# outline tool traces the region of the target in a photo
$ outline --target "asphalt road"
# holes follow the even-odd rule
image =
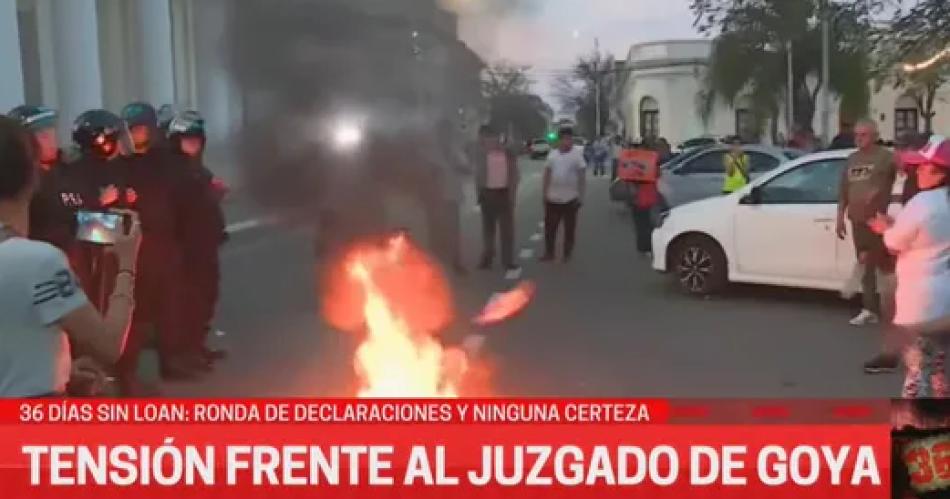
[[[517,248],[525,254],[523,277],[537,282],[536,298],[522,315],[487,331],[486,352],[493,366],[493,392],[507,396],[798,397],[887,397],[899,394],[900,376],[865,376],[860,365],[878,349],[879,333],[875,328],[855,328],[846,324],[855,307],[830,293],[737,285],[723,295],[701,300],[678,294],[668,277],[654,273],[648,262],[636,256],[632,221],[626,209],[608,201],[606,178],[592,178],[579,221],[577,249],[572,263],[537,263],[541,245],[540,162],[523,161],[525,182],[519,196],[517,220]],[[231,220],[240,229],[223,252],[223,293],[217,326],[226,333],[212,340],[230,350],[231,357],[200,383],[165,385],[170,396],[349,396],[352,392],[352,355],[357,339],[323,326],[317,314],[316,270],[309,231],[266,224],[240,224],[263,216],[248,203],[234,202],[228,209]],[[515,285],[498,270],[453,279],[462,316],[472,316],[493,293]],[[466,259],[473,267],[481,246],[479,216],[470,200],[462,211]],[[461,321],[446,338],[455,338],[472,329]],[[410,208],[401,208],[410,226],[414,218]]]

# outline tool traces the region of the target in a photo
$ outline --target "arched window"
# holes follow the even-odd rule
[[[919,129],[919,113],[916,101],[911,95],[905,95],[897,99],[895,106],[894,117],[895,137],[899,137],[903,134],[909,132],[917,132]]]
[[[659,137],[659,103],[653,98],[648,96],[642,98],[640,104],[640,134],[643,140],[652,140]]]

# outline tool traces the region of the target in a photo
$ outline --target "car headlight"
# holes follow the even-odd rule
[[[360,127],[350,124],[341,124],[336,127],[333,132],[333,141],[334,145],[338,150],[345,151],[349,151],[359,146],[363,138],[363,132]]]

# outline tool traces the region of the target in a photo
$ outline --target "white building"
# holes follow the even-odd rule
[[[144,100],[158,106],[167,103],[200,110],[207,119],[210,145],[223,143],[241,123],[241,99],[224,68],[222,51],[225,17],[222,13],[228,0],[0,0],[0,55],[4,68],[0,81],[0,111],[4,112],[22,103],[39,104],[59,109],[62,140],[68,141],[71,122],[83,111],[100,107],[116,112],[132,100]]]
[[[673,144],[704,135],[726,136],[740,133],[750,116],[746,99],[740,96],[732,106],[718,101],[707,123],[701,119],[699,111],[700,93],[712,46],[711,40],[673,40],[643,43],[632,46],[627,57],[625,69],[628,73],[625,86],[621,91],[618,114],[622,117],[627,138],[648,137],[665,137]],[[922,130],[924,125],[913,100],[904,93],[887,87],[872,95],[869,116],[879,123],[882,136],[886,140],[894,138],[899,131],[910,129]],[[939,91],[933,129],[938,133],[950,133],[950,85]],[[829,122],[829,137],[836,135],[838,124],[837,102],[833,99]],[[779,119],[778,129],[786,138],[788,134],[783,110]],[[820,135],[820,109],[815,114],[814,130]],[[762,138],[769,140],[766,132]]]

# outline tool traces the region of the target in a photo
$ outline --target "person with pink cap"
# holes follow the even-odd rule
[[[896,269],[897,282],[894,325],[914,332],[922,325],[941,321],[950,315],[950,190],[950,140],[934,135],[923,149],[901,153],[901,163],[916,168],[919,191],[894,219],[880,212],[867,222],[871,230],[882,235],[886,247],[897,256]],[[919,335],[903,353],[907,371],[903,391],[903,397],[913,398],[946,397],[950,395],[944,363],[950,340],[945,336]]]

